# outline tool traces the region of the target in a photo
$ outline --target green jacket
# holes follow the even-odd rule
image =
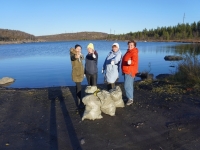
[[[82,82],[84,78],[84,69],[82,61],[83,61],[84,57],[85,56],[81,55],[80,59],[75,58],[76,52],[77,51],[73,48],[71,48],[70,51],[70,56],[72,67],[72,80],[75,82]]]

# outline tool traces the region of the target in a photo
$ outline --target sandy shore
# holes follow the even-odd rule
[[[0,140],[0,150],[9,149],[20,150],[24,149],[33,150],[37,149],[64,150],[70,150],[74,149],[79,150],[110,150],[114,149],[121,150],[171,150],[175,149],[186,150],[198,150],[200,147],[200,96],[187,94],[183,95],[175,95],[157,94],[147,89],[135,89],[135,101],[133,105],[125,108],[118,108],[114,117],[103,114],[103,119],[93,121],[87,120],[81,121],[81,116],[84,111],[77,111],[75,100],[75,87],[53,87],[55,88],[35,89],[12,89],[0,88]],[[101,89],[105,88],[104,85],[99,85],[100,90]],[[166,100],[166,97],[171,97],[171,100]]]

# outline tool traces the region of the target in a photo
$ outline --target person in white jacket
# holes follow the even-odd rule
[[[106,73],[106,80],[108,84],[107,87],[108,90],[113,89],[115,87],[115,83],[119,77],[119,73],[120,65],[122,58],[122,54],[119,48],[119,44],[118,43],[114,43],[112,46],[112,50],[109,53],[105,60],[102,70],[102,74]]]

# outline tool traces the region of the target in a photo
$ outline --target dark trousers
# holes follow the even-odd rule
[[[95,74],[90,75],[92,74],[86,74],[86,78],[87,78],[88,85],[93,86],[97,86],[97,73]]]
[[[78,105],[82,104],[82,89],[81,82],[76,82],[76,91],[77,103]]]
[[[108,91],[115,88],[115,83],[107,83],[107,89]],[[118,79],[114,82],[117,82],[119,78],[116,78]]]
[[[107,85],[107,89],[108,91],[114,88],[115,87],[115,83],[108,83]]]

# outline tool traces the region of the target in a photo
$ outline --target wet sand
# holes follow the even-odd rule
[[[200,150],[200,96],[187,94],[170,96],[172,100],[166,100],[167,94],[156,94],[147,89],[135,89],[135,103],[131,106],[127,106],[124,108],[117,108],[116,112],[116,116],[113,117],[103,114],[103,119],[93,121],[87,120],[81,121],[81,116],[84,111],[77,111],[75,99],[75,87],[57,87],[41,89],[8,89],[0,87],[0,94],[0,150],[26,150],[24,149],[33,150],[37,149],[48,150],[73,150],[71,149],[80,150],[151,150],[171,150],[175,149],[182,150]],[[99,85],[100,90],[101,89],[105,88],[104,85]]]

